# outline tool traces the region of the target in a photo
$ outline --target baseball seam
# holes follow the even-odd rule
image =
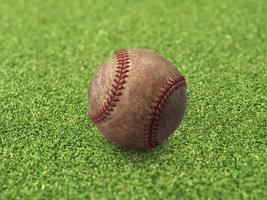
[[[115,78],[114,77],[112,87],[109,91],[108,97],[107,98],[105,102],[101,107],[99,111],[95,114],[89,114],[89,116],[92,121],[92,122],[97,123],[104,121],[110,114],[113,110],[119,100],[119,96],[122,95],[122,90],[124,89],[124,85],[126,82],[126,78],[128,77],[127,73],[129,72],[128,68],[130,67],[130,60],[128,51],[125,49],[121,49],[115,52],[117,63]]]
[[[182,86],[185,86],[186,84],[184,77],[180,75],[175,75],[169,79],[161,88],[158,93],[155,97],[147,115],[147,124],[144,130],[144,134],[143,141],[145,147],[150,149],[155,147],[158,145],[157,136],[158,128],[160,120],[160,116],[163,110],[163,108],[166,103],[168,99],[175,90]]]

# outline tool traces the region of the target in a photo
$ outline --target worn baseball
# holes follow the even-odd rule
[[[124,147],[134,149],[150,149],[159,145],[173,133],[180,123],[184,115],[186,106],[186,83],[185,79],[171,62],[157,53],[143,49],[120,49],[112,54],[97,70],[89,84],[88,95],[89,118],[103,135],[110,140]]]

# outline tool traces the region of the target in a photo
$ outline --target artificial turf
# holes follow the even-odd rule
[[[267,4],[265,0],[227,0],[223,1],[193,0],[137,1],[133,0],[95,1],[76,1],[32,0],[28,1],[0,0],[0,199],[267,199],[267,143],[266,139],[267,85]],[[163,144],[155,150],[144,152],[133,152],[119,147],[104,139],[87,118],[87,84],[98,64],[113,51],[122,48],[146,48],[159,52],[172,61],[187,79],[188,103],[186,116],[178,130]]]

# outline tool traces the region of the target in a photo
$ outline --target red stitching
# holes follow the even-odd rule
[[[149,111],[147,115],[147,120],[148,124],[146,126],[144,130],[145,131],[143,141],[144,139],[144,146],[148,148],[153,148],[157,146],[158,144],[157,137],[157,133],[160,117],[161,111],[162,113],[163,108],[169,97],[175,90],[182,86],[186,85],[186,83],[184,77],[180,75],[176,75],[172,77],[162,86],[162,87],[159,91],[159,92],[155,97]]]
[[[119,100],[119,96],[122,95],[122,90],[124,89],[124,85],[126,82],[126,78],[128,77],[127,73],[130,71],[128,69],[130,65],[129,56],[129,52],[125,49],[121,49],[117,51],[116,50],[115,54],[117,61],[117,68],[114,80],[113,81],[112,87],[109,92],[109,96],[107,98],[105,102],[101,107],[100,109],[95,115],[89,114],[90,119],[95,123],[98,123],[106,119],[107,117],[114,108]]]

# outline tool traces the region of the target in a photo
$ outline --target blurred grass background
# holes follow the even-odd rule
[[[267,152],[266,129],[267,91],[266,55],[267,23],[267,4],[265,0],[210,1],[206,0],[172,0],[158,1],[148,0],[80,1],[0,0],[0,199],[267,199]],[[186,116],[182,124],[173,136],[161,146],[153,151],[141,153],[125,150],[105,140],[87,118],[86,91],[88,82],[97,66],[105,57],[118,48],[147,48],[159,52],[172,61],[187,79],[189,96]]]

